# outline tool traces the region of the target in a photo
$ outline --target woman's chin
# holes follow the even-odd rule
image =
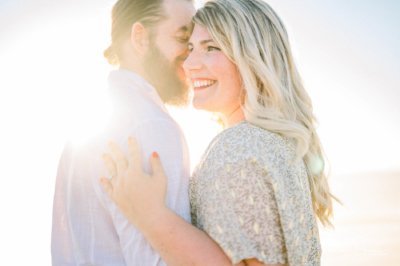
[[[202,104],[196,103],[197,102],[193,100],[192,105],[196,110],[207,111],[206,109]]]
[[[204,111],[212,112],[213,111],[209,109],[211,108],[208,108],[207,104],[200,100],[196,100],[196,98],[193,98],[192,102],[192,106],[197,110]]]

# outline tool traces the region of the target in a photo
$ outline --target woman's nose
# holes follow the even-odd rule
[[[196,52],[192,51],[193,52],[190,52],[188,56],[184,62],[183,65],[184,70],[187,72],[194,70],[200,69],[202,65],[199,57]]]

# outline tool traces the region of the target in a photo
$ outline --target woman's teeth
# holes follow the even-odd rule
[[[200,81],[195,81],[194,80],[193,85],[195,89],[198,88],[203,88],[208,87],[216,83],[216,81],[214,80],[202,80]]]

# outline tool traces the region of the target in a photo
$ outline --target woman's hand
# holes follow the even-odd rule
[[[153,173],[150,175],[143,172],[139,145],[133,138],[129,138],[128,141],[129,154],[127,158],[116,143],[110,142],[109,145],[110,153],[102,156],[110,174],[111,180],[104,177],[100,179],[101,184],[114,203],[116,204],[131,223],[140,228],[152,222],[156,221],[166,208],[165,201],[167,186],[167,179],[164,173],[161,162],[157,153],[153,152],[150,161],[151,168]]]
[[[159,252],[165,262],[169,265],[233,265],[222,249],[204,232],[200,230],[166,207],[165,202],[167,184],[167,180],[157,153],[153,153],[150,159],[150,163],[153,173],[150,175],[143,172],[140,157],[140,150],[138,144],[133,138],[128,139],[129,154],[127,158],[119,147],[114,143],[109,144],[110,153],[103,156],[104,161],[110,173],[111,179],[101,178],[101,183],[106,192],[132,224],[136,226],[144,235],[154,249]],[[247,265],[244,261],[237,265]],[[262,265],[258,263],[254,266]]]

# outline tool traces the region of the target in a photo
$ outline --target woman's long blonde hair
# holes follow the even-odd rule
[[[223,51],[237,66],[240,73],[245,93],[245,99],[243,108],[246,120],[267,130],[295,140],[298,158],[303,158],[307,168],[312,197],[313,207],[318,218],[324,225],[329,224],[332,213],[332,196],[330,192],[325,171],[325,162],[319,138],[316,132],[314,115],[311,100],[303,86],[300,76],[296,68],[290,47],[287,32],[281,20],[270,6],[262,0],[210,0],[196,14],[193,19],[194,23],[206,27],[210,34]]]

